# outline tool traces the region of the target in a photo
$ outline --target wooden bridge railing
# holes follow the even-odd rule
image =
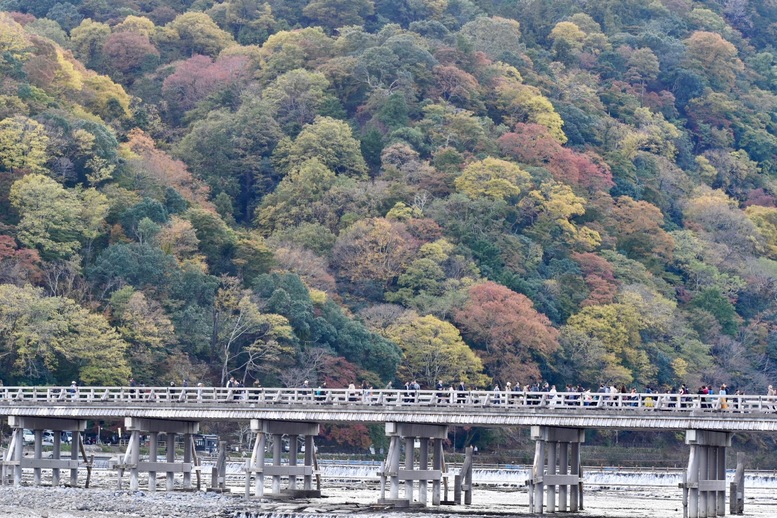
[[[158,387],[40,387],[0,387],[0,405],[27,404],[43,405],[74,404],[146,405],[164,403],[189,405],[214,404],[275,406],[282,405],[298,407],[332,405],[402,407],[437,407],[513,409],[567,409],[594,410],[604,408],[626,410],[676,412],[701,411],[732,413],[777,413],[777,397],[760,395],[722,395],[634,393],[546,392],[486,391],[386,390],[291,388]]]

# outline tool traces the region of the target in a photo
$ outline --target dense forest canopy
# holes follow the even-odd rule
[[[0,370],[5,383],[125,383],[130,376],[147,385],[199,381],[218,384],[233,375],[247,384],[298,386],[305,379],[335,387],[365,381],[374,387],[415,378],[424,386],[462,382],[475,388],[547,380],[553,383],[666,389],[709,382],[757,393],[777,377],[777,15],[777,3],[743,0],[390,0],[0,0]]]

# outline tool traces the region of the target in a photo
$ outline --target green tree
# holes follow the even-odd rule
[[[712,86],[718,90],[728,90],[733,86],[737,73],[744,71],[744,66],[738,55],[736,47],[718,34],[704,31],[695,31],[685,42],[687,49],[687,68],[695,69],[706,75]]]
[[[331,31],[341,27],[353,25],[363,25],[365,17],[372,15],[374,11],[374,5],[373,0],[312,0],[303,10],[304,16],[312,20],[316,25],[320,25],[327,28]]]
[[[642,383],[651,382],[648,370],[649,362],[643,350],[640,349],[641,339],[639,334],[642,326],[638,313],[634,307],[626,304],[609,304],[603,305],[588,306],[568,319],[567,326],[573,331],[579,333],[578,339],[595,339],[603,348],[601,358],[604,368],[599,374],[601,380],[617,384],[630,384],[636,380]],[[586,381],[592,383],[598,380],[591,379]]]
[[[236,220],[242,222],[248,220],[257,197],[267,192],[277,180],[272,173],[268,158],[283,135],[281,128],[273,115],[273,110],[263,102],[245,101],[235,114],[226,110],[214,110],[204,119],[195,121],[189,134],[182,139],[178,148],[178,154],[189,166],[194,174],[209,185],[213,197],[225,191],[234,202]]]
[[[310,72],[303,69],[297,69],[282,74],[263,90],[262,96],[275,111],[275,118],[288,133],[297,134],[305,124],[312,123],[327,97],[326,93],[329,83],[324,74],[317,72]]]
[[[312,158],[301,163],[299,167],[292,170],[282,180],[274,192],[265,196],[257,212],[256,223],[262,230],[269,234],[274,231],[304,223],[318,222],[327,226],[332,226],[337,222],[323,221],[319,218],[330,213],[324,206],[324,196],[332,187],[336,181],[336,175],[316,158]]]
[[[469,39],[475,50],[484,52],[493,60],[512,62],[508,58],[520,55],[522,52],[520,38],[520,25],[518,21],[499,17],[487,17],[483,16],[466,23],[458,33]]]
[[[385,381],[393,379],[402,354],[394,343],[379,335],[369,331],[362,323],[346,315],[338,305],[324,294],[319,292],[315,296],[303,283],[299,276],[289,273],[274,273],[258,276],[253,286],[255,291],[262,300],[264,310],[280,314],[288,318],[298,340],[305,348],[316,347],[330,348],[348,361],[375,372]]]
[[[71,31],[71,37],[70,44],[77,58],[90,68],[98,68],[101,64],[102,52],[103,46],[111,34],[111,29],[109,25],[87,18]]]
[[[702,309],[713,315],[720,324],[723,332],[732,336],[736,334],[738,327],[738,320],[735,308],[731,302],[720,293],[717,289],[711,288],[704,290],[693,298],[691,302],[692,306]]]
[[[18,237],[20,241],[31,247],[39,250],[44,258],[68,258],[79,250],[83,242],[96,238],[100,234],[109,208],[107,198],[93,189],[79,191],[69,190],[50,178],[41,175],[31,174],[15,182],[11,189],[10,196],[11,203],[18,211],[21,217],[18,227]]]
[[[65,383],[67,379],[75,378],[89,384],[111,385],[125,382],[131,372],[124,356],[127,346],[102,315],[91,313],[68,298],[44,296],[43,290],[28,286],[21,288],[10,285],[0,285],[0,347],[2,354],[3,371],[15,377],[22,383]]]
[[[367,178],[367,165],[361,154],[359,142],[354,138],[350,127],[345,122],[328,117],[318,116],[312,124],[305,126],[299,135],[294,140],[284,139],[279,143],[273,155],[273,160],[277,168],[285,173],[289,172],[295,164],[301,163],[312,158],[316,158],[325,166],[336,173],[358,178]]]
[[[195,54],[202,54],[214,57],[227,47],[235,44],[234,40],[230,34],[220,29],[212,19],[204,13],[194,12],[187,12],[180,15],[158,32],[156,38],[160,43],[171,46],[179,51],[181,56],[188,57]]]
[[[112,294],[110,301],[114,321],[121,336],[129,345],[127,355],[134,376],[141,380],[157,380],[167,374],[164,370],[164,361],[175,342],[175,331],[172,322],[158,303],[152,299],[147,298],[143,292],[135,291],[128,286],[118,290]]]
[[[219,359],[221,382],[222,387],[233,372],[254,370],[268,354],[278,357],[282,354],[294,354],[292,329],[287,319],[280,315],[263,313],[251,296],[250,290],[242,290],[237,279],[224,277],[215,299],[213,341],[211,345],[215,356]]]

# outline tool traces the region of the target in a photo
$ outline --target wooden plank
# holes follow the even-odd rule
[[[54,469],[77,469],[80,463],[76,460],[62,459],[58,460],[54,459],[23,459],[21,463],[22,468],[31,468]]]
[[[441,470],[399,470],[398,475],[399,480],[411,480],[415,481],[422,480],[430,481],[441,480],[442,476]]]
[[[554,475],[548,475],[543,475],[541,482],[543,482],[547,485],[560,486],[564,486],[577,485],[581,480],[578,475],[562,475],[558,474]]]
[[[698,483],[698,489],[701,491],[725,491],[726,487],[726,480],[700,480]]]

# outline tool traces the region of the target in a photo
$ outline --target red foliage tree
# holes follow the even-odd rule
[[[590,191],[606,191],[614,185],[609,167],[599,156],[592,152],[580,153],[564,147],[550,135],[548,129],[544,126],[536,124],[517,123],[513,132],[503,135],[498,141],[502,153],[520,162],[530,165],[546,168],[557,181],[565,183],[574,187],[581,187]]]
[[[590,290],[589,296],[580,304],[582,306],[608,304],[613,302],[615,296],[618,290],[618,283],[615,278],[613,269],[609,262],[603,258],[593,253],[572,253],[572,259],[578,263],[583,272],[585,281]]]
[[[214,61],[203,55],[196,55],[178,64],[174,73],[167,77],[163,82],[162,89],[163,96],[173,107],[184,111],[193,108],[197,102],[217,91],[239,83],[247,79],[248,71],[248,59],[244,56],[227,56]]]
[[[466,338],[479,348],[478,352],[488,373],[503,384],[509,380],[514,383],[540,379],[540,372],[538,362],[544,360],[558,348],[558,331],[552,327],[548,318],[535,310],[532,303],[528,298],[501,285],[489,281],[469,288],[467,301],[461,309],[455,313],[454,318]]]
[[[106,41],[103,46],[103,53],[111,67],[124,74],[130,75],[134,73],[140,72],[144,65],[153,63],[159,56],[159,52],[146,35],[133,32],[115,32]]]
[[[4,235],[0,235],[0,283],[5,284],[14,284],[20,286],[27,284],[38,284],[42,278],[42,273],[39,267],[41,261],[38,252],[34,250],[23,248],[18,248],[14,239],[10,236]]]

